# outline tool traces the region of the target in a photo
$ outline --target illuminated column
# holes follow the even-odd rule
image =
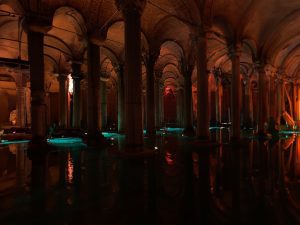
[[[49,30],[51,25],[51,21],[46,21],[40,20],[37,16],[29,15],[27,19],[28,27],[28,56],[30,68],[30,77],[31,99],[31,115],[32,141],[45,141],[47,132],[46,125],[46,107],[45,103],[44,70],[44,34]]]
[[[100,81],[100,93],[101,109],[101,126],[102,130],[106,129],[107,123],[107,90],[108,92],[107,88],[106,81]]]
[[[144,8],[146,4],[145,0],[136,1],[132,0],[116,0],[117,6],[122,12],[125,24],[125,96],[125,116],[126,138],[126,144],[129,146],[136,146],[143,145],[143,135],[142,112],[142,91],[141,58],[141,15]],[[127,148],[126,151],[139,151],[142,149],[132,148]]]
[[[192,123],[192,82],[191,78],[193,69],[193,66],[187,66],[187,68],[184,75],[184,106],[185,110],[184,117],[184,134],[190,136],[194,135],[194,131]]]
[[[61,127],[65,128],[67,125],[67,108],[68,110],[67,103],[68,90],[67,81],[67,75],[62,74],[58,77],[59,83],[59,92],[60,110],[60,127]]]
[[[147,118],[146,129],[147,135],[155,135],[156,131],[155,126],[155,109],[154,82],[155,79],[154,74],[154,67],[158,54],[150,51],[148,55],[147,62],[146,61],[147,71],[147,85],[146,102],[147,100],[146,107],[146,114]]]
[[[17,99],[17,108],[16,106],[17,112],[17,125],[21,127],[25,127],[26,123],[26,81],[22,81],[24,80],[24,76],[22,73],[20,79],[17,83],[16,91]]]
[[[258,64],[258,75],[259,73],[258,82],[258,86],[259,84],[258,91],[258,111],[259,109],[258,116],[258,134],[260,135],[264,135],[265,133],[264,123],[266,122],[266,103],[267,105],[265,94],[265,75],[266,77],[265,69],[263,64]]]
[[[241,87],[240,74],[240,61],[241,47],[239,44],[235,44],[231,49],[230,56],[232,63],[232,72],[231,93],[231,114],[232,128],[232,132],[231,136],[232,140],[239,140],[240,138],[240,129],[241,131],[240,124],[240,114],[241,104],[240,97],[241,99],[240,92]]]
[[[88,43],[87,53],[88,63],[88,70],[87,79],[88,83],[87,94],[87,119],[88,141],[88,145],[95,145],[100,142],[102,136],[101,132],[99,128],[99,119],[98,114],[99,102],[100,70],[100,50],[99,46],[92,43]]]
[[[73,70],[72,74],[73,84],[73,110],[72,127],[75,128],[79,128],[80,126],[80,114],[81,110],[80,107],[81,95],[80,82],[82,78],[81,69],[81,65],[77,63],[73,63],[72,66],[72,70]]]
[[[205,140],[209,140],[209,135],[210,137],[209,130],[209,91],[208,82],[207,59],[207,45],[206,34],[204,33],[199,35],[197,46],[198,51],[197,54],[197,137],[200,139]]]
[[[119,133],[123,133],[125,132],[124,121],[124,115],[125,117],[124,111],[125,107],[124,100],[125,95],[124,90],[124,70],[123,65],[119,65],[118,76],[118,131]]]

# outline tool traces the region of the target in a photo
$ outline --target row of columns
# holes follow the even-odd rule
[[[119,77],[119,82],[125,85],[119,85],[119,99],[118,104],[119,118],[118,129],[125,132],[127,145],[132,146],[139,146],[143,145],[142,99],[141,52],[141,15],[147,1],[138,1],[118,0],[117,4],[123,15],[125,24],[125,67],[120,66]],[[44,81],[44,61],[43,56],[44,34],[33,29],[29,29],[28,36],[28,49],[30,69],[31,96],[32,100],[31,104],[32,110],[32,130],[34,139],[43,139],[46,135],[46,117]],[[198,138],[204,140],[209,140],[209,106],[208,77],[206,59],[207,31],[205,30],[199,34],[197,41],[197,91],[197,128],[196,133]],[[87,50],[88,60],[87,119],[88,139],[94,141],[101,137],[99,118],[99,92],[101,88],[99,85],[99,73],[100,49],[98,45],[89,43]],[[147,67],[147,134],[151,135],[155,134],[155,124],[159,124],[162,120],[163,111],[162,90],[161,85],[154,79],[154,66],[157,56],[156,54],[150,53],[148,58]],[[240,112],[241,107],[240,94],[241,90],[240,67],[240,44],[235,44],[232,48],[230,54],[232,65],[231,105],[232,131],[232,139],[237,141],[240,137],[240,121],[241,117]],[[193,132],[192,113],[192,83],[191,78],[193,69],[193,65],[187,65],[184,71],[184,120],[185,132],[188,134]],[[74,115],[72,123],[74,127],[79,127],[80,123],[80,113],[78,109],[80,102],[80,70],[77,65],[73,65],[74,91]],[[259,74],[259,120],[258,127],[261,132],[263,130],[266,113],[266,99],[264,94],[264,83],[265,72],[260,65]],[[66,125],[66,105],[65,101],[66,89],[66,79],[63,75],[59,80],[61,91],[61,126]],[[217,113],[219,113],[219,96],[217,96]],[[155,101],[158,102],[158,107],[155,107]],[[132,151],[136,151],[136,148],[131,148]],[[220,114],[215,116],[220,119]]]

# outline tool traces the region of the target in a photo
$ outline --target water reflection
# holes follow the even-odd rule
[[[153,224],[297,224],[300,210],[300,137],[296,135],[283,136],[279,139],[259,141],[254,139],[249,139],[237,144],[229,143],[226,134],[218,131],[214,139],[224,143],[219,147],[195,148],[191,143],[191,139],[168,133],[153,143],[147,142],[151,149],[157,147],[155,155],[149,158],[123,158],[110,153],[107,149],[89,149],[85,147],[62,147],[52,146],[47,149],[28,149],[28,143],[23,143],[0,146],[0,224]]]

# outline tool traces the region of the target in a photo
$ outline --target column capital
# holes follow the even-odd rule
[[[74,62],[73,60],[72,65],[72,74],[71,72],[72,79],[77,80],[75,79],[79,80],[83,79],[83,74],[81,72],[81,64],[77,62]]]
[[[240,43],[236,43],[229,45],[229,49],[228,54],[230,58],[236,57],[240,57],[242,53],[242,47]]]
[[[89,37],[89,41],[93,44],[100,46],[105,42],[107,38],[108,29],[105,25],[105,27],[102,27],[101,30],[98,29],[94,31],[88,35]]]
[[[51,17],[34,12],[31,12],[26,15],[26,21],[28,28],[28,30],[39,33],[43,33],[44,34],[48,32],[52,27],[52,19]]]
[[[118,9],[122,11],[123,15],[125,15],[131,13],[136,12],[140,15],[142,14],[147,2],[147,0],[115,0],[115,3]]]

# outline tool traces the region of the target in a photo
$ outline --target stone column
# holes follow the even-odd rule
[[[206,35],[201,33],[199,39],[198,37],[197,50],[198,48],[197,57],[197,137],[200,139],[205,140],[209,140],[209,122],[210,124],[209,117],[209,92],[208,83],[207,60],[207,44]]]
[[[107,90],[108,92],[107,88],[106,81],[100,81],[100,93],[101,109],[101,126],[102,130],[106,129],[107,125]]]
[[[155,120],[156,130],[159,130],[161,125],[160,112],[160,93],[161,95],[160,90],[160,78],[156,78],[155,81]]]
[[[17,83],[16,91],[17,99],[17,125],[21,127],[25,127],[26,123],[26,81],[24,81],[23,74],[19,74],[21,75],[20,79]]]
[[[192,121],[192,82],[191,78],[193,69],[193,66],[186,66],[188,67],[185,72],[184,79],[184,106],[185,110],[184,115],[184,130],[183,132],[185,135],[192,136],[194,135],[194,131]]]
[[[143,135],[142,112],[142,86],[141,63],[141,15],[144,8],[146,4],[145,0],[138,1],[128,0],[117,0],[116,2],[118,7],[122,12],[125,24],[125,94],[125,116],[126,138],[126,144],[129,146],[138,146],[143,145]],[[126,151],[140,151],[140,148],[127,148]]]
[[[58,77],[59,83],[59,93],[60,111],[60,127],[65,128],[67,127],[67,114],[68,110],[67,103],[68,92],[67,83],[67,75],[62,74]]]
[[[154,66],[158,55],[157,53],[149,52],[146,64],[147,68],[147,85],[146,102],[147,100],[146,107],[147,122],[146,131],[147,135],[151,136],[155,135],[156,131],[155,127],[155,107],[154,88]]]
[[[73,70],[72,74],[73,84],[73,110],[72,127],[75,128],[80,128],[81,124],[80,123],[81,111],[80,107],[81,97],[81,92],[80,83],[82,78],[81,69],[81,65],[77,63],[73,63],[72,66],[72,70]]]
[[[252,126],[251,108],[251,91],[250,84],[250,80],[248,77],[244,79],[244,97],[245,95],[244,102],[244,116],[243,125],[248,128]]]
[[[87,94],[87,117],[88,145],[92,146],[97,144],[101,141],[102,135],[99,126],[98,107],[100,103],[99,103],[100,69],[100,50],[99,46],[92,43],[88,43],[87,51],[88,65],[88,70],[87,79],[88,83]]]
[[[216,108],[216,123],[217,125],[221,124],[221,110],[222,112],[221,107],[221,78],[220,79],[219,74],[214,74],[215,78],[216,86],[215,98]]]
[[[44,33],[34,31],[30,29],[28,31],[28,54],[30,69],[30,77],[31,99],[31,118],[32,138],[33,142],[38,141],[45,141],[47,132],[46,125],[46,111],[45,98],[44,75]]]
[[[119,133],[123,133],[125,132],[124,119],[125,114],[124,113],[125,108],[124,99],[125,95],[124,90],[124,69],[123,65],[119,65],[118,76],[118,131]]]
[[[232,132],[231,136],[232,140],[239,140],[240,138],[240,129],[241,131],[240,124],[240,116],[241,118],[240,111],[241,107],[240,94],[241,85],[240,76],[240,61],[241,47],[239,44],[235,44],[232,48],[230,53],[230,57],[232,62],[232,72],[231,93],[231,104]]]
[[[295,100],[296,104],[295,105],[295,111],[296,113],[295,116],[296,114],[295,118],[298,129],[300,125],[300,91],[299,84],[297,81],[295,85],[296,86],[295,95],[296,95]]]
[[[159,106],[160,122],[160,126],[164,126],[164,88],[165,88],[163,83],[160,83],[159,86]]]
[[[177,103],[177,121],[178,127],[182,127],[183,123],[182,124],[183,112],[183,90],[181,87],[177,89],[176,101]]]
[[[257,66],[259,76],[258,79],[258,103],[259,101],[258,108],[259,112],[258,113],[258,134],[260,135],[264,135],[265,133],[265,129],[264,124],[266,121],[266,103],[267,105],[265,94],[265,75],[266,77],[265,69],[263,64],[258,64],[258,68]]]

